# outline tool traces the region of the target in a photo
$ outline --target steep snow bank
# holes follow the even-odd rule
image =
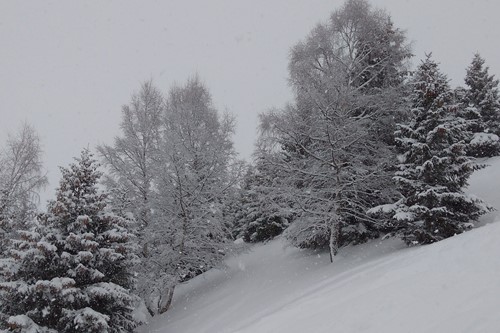
[[[374,241],[360,246],[344,248],[333,264],[329,263],[327,254],[288,248],[279,240],[256,246],[248,253],[227,260],[227,267],[220,270],[212,270],[179,287],[170,312],[142,328],[141,332],[210,333],[325,332],[496,332],[500,326],[500,255],[500,223],[493,223],[433,245],[411,248],[406,248],[399,240]],[[483,198],[495,207],[500,207],[500,158],[487,161],[491,166],[474,174],[469,191]],[[484,219],[484,223],[496,220],[498,212],[493,212]]]

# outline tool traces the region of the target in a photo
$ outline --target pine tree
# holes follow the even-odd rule
[[[475,221],[482,214],[486,212],[487,207],[481,200],[464,194],[463,189],[467,184],[467,180],[476,168],[470,158],[464,154],[467,122],[458,115],[457,104],[453,103],[452,95],[446,76],[439,72],[438,64],[429,57],[419,67],[412,82],[413,90],[411,97],[413,118],[409,124],[399,124],[396,136],[400,151],[398,170],[395,178],[403,198],[393,207],[395,219],[401,222],[403,238],[409,244],[428,244],[461,233],[472,226],[471,221]]]
[[[489,68],[485,65],[485,60],[477,53],[467,70],[465,81],[467,86],[462,98],[462,102],[464,105],[466,117],[473,122],[471,129],[471,136],[469,145],[467,148],[469,155],[477,157],[488,157],[500,155],[500,144],[499,140],[500,132],[500,104],[498,87],[499,81],[495,79],[493,75],[488,75]]]
[[[489,66],[484,66],[485,60],[478,54],[476,54],[470,66],[468,67],[465,82],[468,88],[467,95],[466,97],[470,104],[477,107],[489,132],[500,135],[500,104],[498,86],[499,80],[495,79],[493,75],[489,75]]]
[[[1,310],[2,328],[15,332],[131,332],[136,325],[132,317],[132,303],[134,299],[129,290],[134,284],[131,268],[133,258],[131,236],[127,229],[129,221],[113,214],[107,206],[106,195],[98,192],[97,186],[101,173],[97,170],[98,166],[88,150],[84,150],[80,158],[67,169],[62,168],[62,179],[56,195],[56,200],[49,204],[48,212],[40,217],[37,225],[33,230],[20,232],[21,239],[14,242],[8,259],[2,260],[2,270],[6,282],[0,284],[4,305]]]
[[[265,157],[261,155],[257,161],[255,166],[250,167],[244,177],[243,184],[238,197],[240,207],[235,216],[235,228],[233,233],[236,238],[242,238],[247,242],[260,242],[269,240],[279,235],[289,226],[295,215],[290,200],[285,197],[281,192],[275,189],[280,186],[279,177],[274,173],[278,170],[273,170],[270,166],[266,164]]]

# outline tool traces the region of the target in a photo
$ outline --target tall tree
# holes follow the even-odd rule
[[[0,288],[4,302],[1,311],[3,329],[15,332],[131,332],[136,325],[132,317],[132,297],[129,290],[133,285],[132,261],[134,257],[132,250],[131,235],[126,228],[131,222],[113,214],[106,203],[106,195],[98,192],[97,186],[101,174],[97,169],[97,164],[88,151],[84,150],[75,164],[71,164],[69,169],[61,168],[63,176],[56,194],[56,200],[49,204],[48,213],[43,215],[34,230],[21,232],[21,240],[15,241],[10,253],[10,258],[2,261],[5,282],[0,284]]]
[[[150,223],[152,182],[154,171],[155,157],[157,153],[160,136],[163,110],[163,96],[150,80],[142,84],[139,93],[133,95],[129,105],[124,105],[122,109],[122,120],[121,124],[122,136],[115,137],[114,146],[100,145],[97,149],[102,158],[103,164],[109,172],[105,180],[106,185],[113,195],[112,198],[117,206],[122,207],[123,210],[132,212],[139,223],[139,231]],[[144,246],[146,241],[142,240]]]
[[[42,168],[42,152],[39,138],[34,129],[29,124],[24,124],[22,128],[14,135],[10,135],[4,148],[0,153],[0,254],[5,250],[6,242],[13,237],[16,230],[26,228],[28,222],[34,217],[39,199],[38,191],[42,189],[48,182]]]
[[[210,93],[198,78],[192,78],[184,86],[171,88],[166,104],[163,125],[163,134],[154,186],[159,190],[155,202],[154,224],[149,228],[152,247],[152,255],[148,265],[149,273],[155,276],[154,283],[149,278],[142,281],[147,300],[146,304],[153,314],[165,312],[170,305],[175,285],[207,270],[220,262],[227,250],[230,238],[230,234],[224,209],[228,194],[238,179],[238,168],[232,168],[238,165],[231,137],[234,130],[234,120],[228,115],[220,116],[213,106]]]
[[[389,161],[393,139],[387,132],[391,132],[401,104],[403,83],[406,72],[406,61],[411,55],[403,32],[393,27],[389,15],[382,11],[373,9],[365,0],[349,0],[338,10],[333,13],[328,23],[318,25],[305,40],[292,48],[289,70],[291,83],[295,91],[295,103],[278,112],[270,112],[262,117],[262,129],[279,145],[277,158],[268,161],[289,178],[287,190],[294,192],[295,204],[301,209],[301,213],[287,230],[286,235],[293,244],[302,247],[329,247],[332,259],[342,245],[376,236],[382,225],[365,213],[373,205],[393,197],[395,192],[390,180]]]
[[[401,223],[403,239],[409,244],[425,244],[435,242],[462,232],[471,227],[473,221],[489,209],[481,200],[463,193],[463,189],[473,171],[478,168],[469,157],[465,155],[465,141],[467,137],[467,122],[460,115],[459,105],[455,103],[446,76],[439,71],[438,64],[428,56],[418,68],[411,83],[413,90],[411,96],[413,117],[409,124],[398,124],[396,135],[400,151],[398,169],[395,178],[403,198],[393,205],[380,207],[381,211],[392,211],[394,219]]]
[[[155,232],[154,223],[152,216],[152,207],[157,194],[154,189],[154,177],[158,164],[158,154],[163,126],[164,99],[162,94],[153,84],[151,80],[143,83],[139,92],[133,95],[130,104],[122,106],[121,136],[116,137],[113,146],[101,145],[97,149],[108,172],[104,182],[111,195],[114,208],[120,213],[132,213],[138,224],[135,228],[139,245],[139,260],[136,268],[139,280],[137,293],[144,299],[148,299],[151,295],[144,290],[157,278],[153,276],[148,277],[152,271],[149,267],[150,263],[156,261],[154,245],[148,233]],[[158,297],[157,293],[152,297]]]

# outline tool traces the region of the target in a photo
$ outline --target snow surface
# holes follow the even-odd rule
[[[171,309],[164,315],[153,319],[149,325],[141,328],[139,332],[213,333],[352,332],[499,332],[500,325],[500,223],[488,223],[500,220],[499,212],[495,211],[483,218],[481,227],[432,245],[408,248],[398,239],[377,240],[366,244],[343,249],[331,265],[327,253],[285,247],[281,239],[255,246],[248,252],[226,260],[227,265],[224,269],[212,270],[178,287]],[[495,207],[500,207],[500,157],[486,161],[491,166],[476,173],[471,180],[470,192],[479,196]]]
[[[487,165],[487,167],[476,172],[471,177],[469,183],[468,192],[476,195],[484,200],[489,204],[496,209],[496,210],[482,217],[481,221],[483,224],[500,221],[500,156],[484,160],[480,159],[478,163]]]

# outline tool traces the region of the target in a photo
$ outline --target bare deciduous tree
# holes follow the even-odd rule
[[[234,131],[234,119],[228,115],[220,116],[213,106],[211,96],[207,88],[196,77],[189,80],[185,86],[172,88],[167,99],[164,126],[164,132],[156,181],[156,186],[159,192],[155,209],[157,226],[150,235],[156,242],[158,252],[154,259],[160,262],[161,273],[171,285],[163,285],[156,307],[159,313],[166,311],[170,304],[174,289],[176,284],[191,278],[219,264],[227,251],[230,232],[225,224],[224,207],[227,195],[238,178],[236,155],[231,138]]]
[[[398,105],[402,97],[400,91],[406,71],[405,61],[411,55],[405,41],[404,33],[393,27],[389,17],[385,12],[372,9],[366,0],[348,0],[342,8],[333,13],[328,23],[318,25],[305,40],[292,48],[289,70],[291,83],[295,91],[295,103],[279,111],[269,112],[262,117],[261,127],[269,140],[273,140],[282,154],[276,154],[268,162],[281,171],[281,175],[288,177],[288,188],[301,212],[288,229],[286,235],[294,245],[302,247],[329,247],[332,259],[341,245],[362,241],[377,234],[377,222],[366,214],[367,209],[384,198],[391,196],[391,176],[386,167],[391,155],[390,145],[394,140],[391,134]]]
[[[166,101],[161,93],[148,82],[143,85],[139,94],[134,96],[131,103],[123,108],[122,128],[123,135],[115,139],[114,146],[101,145],[98,149],[109,172],[106,185],[113,195],[114,205],[124,212],[132,212],[140,223],[138,232],[142,250],[138,267],[138,293],[144,300],[151,316],[168,310],[176,285],[209,269],[220,262],[225,253],[230,233],[225,223],[224,211],[226,196],[238,178],[235,155],[231,138],[234,128],[234,119],[228,115],[220,116],[212,104],[211,95],[203,84],[196,78],[189,81],[185,86],[172,88]]]
[[[2,252],[4,249],[5,242],[17,229],[25,227],[29,220],[33,215],[39,202],[39,195],[38,191],[44,187],[47,183],[47,178],[43,172],[42,163],[42,151],[39,138],[33,127],[25,123],[15,135],[9,135],[6,145],[0,153],[0,228],[1,230]]]
[[[133,95],[131,103],[122,107],[122,136],[116,137],[114,146],[102,145],[97,148],[101,156],[104,166],[108,169],[109,173],[104,182],[112,194],[112,198],[116,207],[120,207],[125,211],[132,212],[139,223],[139,231],[143,229],[150,223],[152,182],[154,171],[155,157],[157,153],[160,134],[163,109],[163,97],[159,90],[154,87],[151,81],[143,83],[138,94]],[[141,240],[145,254],[147,255],[147,244],[146,240]]]

